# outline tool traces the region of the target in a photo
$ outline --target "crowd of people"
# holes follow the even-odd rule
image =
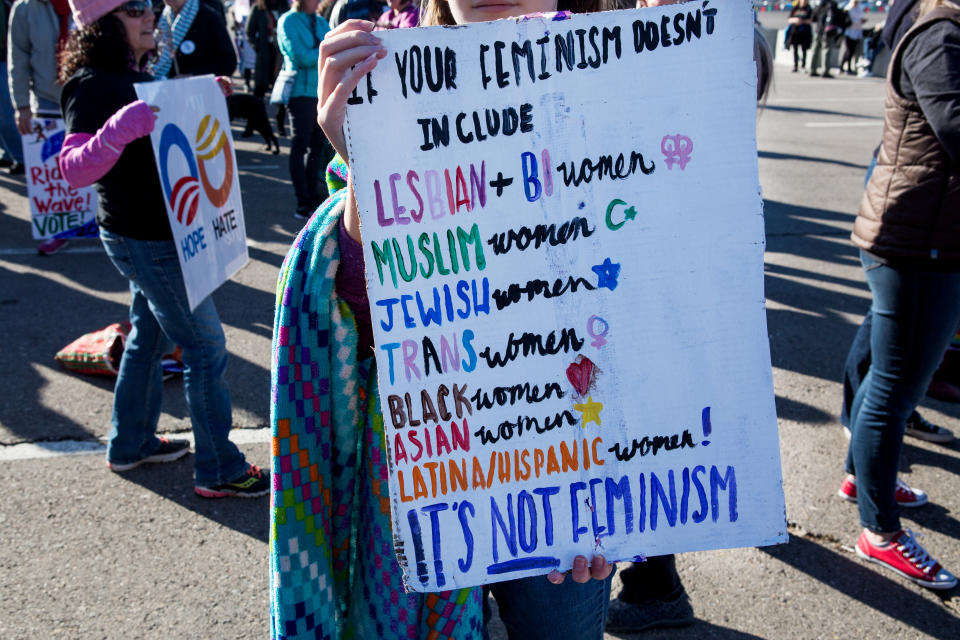
[[[831,69],[835,66],[849,75],[870,75],[870,67],[876,54],[875,27],[865,29],[866,18],[864,4],[859,0],[850,0],[841,8],[835,0],[822,0],[815,9],[808,0],[799,0],[792,6],[784,39],[785,48],[793,51],[793,71],[806,70],[813,76],[832,78]],[[809,70],[807,64],[808,52],[812,47]]]
[[[181,458],[190,452],[189,441],[156,436],[162,398],[161,357],[176,345],[182,347],[185,391],[195,438],[195,493],[204,498],[280,496],[281,481],[251,464],[229,439],[232,417],[224,333],[211,297],[190,311],[149,139],[156,115],[135,93],[133,84],[192,75],[215,74],[229,101],[235,72],[248,77],[257,106],[275,105],[280,135],[290,117],[289,171],[297,202],[295,215],[307,221],[281,268],[274,336],[297,324],[326,330],[327,342],[280,343],[274,354],[270,420],[279,443],[314,424],[282,392],[277,370],[286,357],[329,374],[332,350],[347,347],[351,355],[337,373],[355,384],[326,387],[321,405],[356,408],[332,412],[334,442],[323,443],[321,481],[346,497],[324,517],[323,533],[300,546],[297,529],[271,511],[271,628],[274,638],[341,636],[479,638],[485,634],[488,594],[496,599],[510,638],[533,638],[559,628],[565,638],[600,638],[604,632],[690,624],[694,614],[672,556],[650,558],[621,569],[622,591],[610,601],[614,566],[601,556],[577,558],[569,576],[559,573],[425,596],[404,591],[387,512],[367,507],[389,498],[380,474],[386,459],[360,239],[359,213],[350,180],[343,126],[348,94],[387,54],[376,31],[422,25],[456,25],[543,12],[589,13],[609,8],[604,0],[524,0],[479,7],[469,0],[352,0],[257,0],[247,13],[214,0],[18,0],[11,6],[2,0],[4,93],[0,93],[0,139],[10,173],[23,172],[19,138],[39,116],[63,117],[67,129],[59,166],[68,183],[97,189],[100,240],[113,266],[130,282],[130,330],[117,376],[106,463],[115,472]],[[829,78],[832,55],[842,71],[854,74],[867,38],[891,49],[883,135],[867,175],[865,193],[852,233],[874,301],[851,347],[844,370],[842,422],[851,437],[839,497],[857,503],[862,530],[856,553],[930,589],[952,588],[958,582],[900,524],[899,509],[925,505],[928,495],[897,478],[903,435],[938,443],[953,441],[953,433],[922,418],[915,408],[926,393],[960,401],[960,380],[954,377],[960,310],[960,86],[960,7],[952,0],[897,0],[877,34],[865,33],[862,3],[799,0],[791,12],[785,45],[793,50],[794,71],[808,67],[811,75]],[[337,606],[321,604],[280,559],[280,545],[297,544],[335,587]],[[760,101],[770,81],[772,54],[759,34],[755,41]],[[256,54],[251,63],[237,54],[240,39]],[[673,4],[675,0],[637,0],[637,8]],[[344,390],[364,388],[370,397],[343,397]],[[386,568],[368,585],[370,565]],[[390,624],[397,614],[417,626]],[[340,460],[330,449],[353,452]]]

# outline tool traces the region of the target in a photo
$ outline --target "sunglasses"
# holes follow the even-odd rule
[[[151,4],[146,0],[131,0],[124,3],[117,8],[116,11],[123,11],[128,16],[132,18],[140,18],[147,12],[152,10]]]

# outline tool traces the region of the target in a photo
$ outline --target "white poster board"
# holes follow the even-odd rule
[[[191,310],[246,264],[248,257],[244,217],[229,118],[222,93],[213,75],[135,84],[138,98],[158,108],[158,118],[151,138],[171,227],[177,247]]]
[[[686,551],[775,544],[787,538],[763,285],[764,226],[758,180],[752,7],[746,0],[724,0],[552,20],[550,16],[449,28],[398,30],[379,34],[389,53],[357,90],[348,111],[347,140],[361,221],[382,407],[390,458],[390,492],[397,552],[409,589],[435,591],[569,569],[575,556],[601,554],[611,561]]]
[[[32,120],[33,128],[30,133],[22,136],[27,192],[30,205],[32,238],[37,239],[88,237],[98,237],[96,218],[98,199],[95,190],[91,187],[77,189],[70,186],[62,176],[58,165],[59,155],[65,136],[65,125],[63,119],[40,116]]]

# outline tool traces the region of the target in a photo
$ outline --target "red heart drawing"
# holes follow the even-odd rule
[[[595,365],[590,359],[580,354],[576,361],[572,363],[567,367],[566,372],[567,378],[580,396],[584,396],[591,386],[592,382]]]

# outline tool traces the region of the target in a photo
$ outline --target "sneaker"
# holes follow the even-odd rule
[[[297,209],[294,213],[294,217],[301,220],[305,220],[309,219],[310,215],[311,215],[312,211],[308,209]]]
[[[269,490],[269,482],[267,476],[255,465],[250,464],[245,473],[232,481],[223,484],[208,486],[195,486],[195,494],[205,498],[240,497],[247,498],[259,497],[267,494]]]
[[[68,243],[67,239],[57,238],[52,238],[38,245],[38,254],[47,256],[55,254],[67,245]]]
[[[153,454],[134,462],[128,463],[114,463],[107,460],[107,465],[110,470],[116,472],[123,472],[137,467],[143,464],[152,463],[162,463],[174,461],[186,455],[190,450],[190,445],[189,441],[181,439],[170,439],[163,437],[159,438],[160,446]]]
[[[944,443],[952,441],[955,438],[953,432],[943,427],[933,424],[921,417],[919,413],[914,412],[907,421],[905,434],[925,441],[936,443]]]
[[[924,491],[910,487],[898,477],[895,492],[895,498],[898,505],[902,507],[918,507],[928,503],[928,498]],[[843,499],[853,503],[857,503],[857,488],[854,480],[848,475],[844,480],[841,487],[838,491],[838,496]]]
[[[957,579],[930,556],[916,540],[911,530],[902,530],[885,546],[875,546],[869,542],[864,531],[857,542],[856,552],[859,557],[884,566],[902,576],[921,586],[932,589],[950,589],[957,585]]]
[[[25,164],[15,161],[8,167],[7,171],[8,175],[25,175]]]
[[[821,75],[817,72],[815,71],[811,71],[809,75],[813,77],[818,77]]]
[[[688,597],[682,585],[666,597],[646,601],[636,604],[628,603],[614,597],[610,602],[606,622],[606,631],[613,633],[633,633],[654,628],[672,628],[688,626],[694,622],[694,613]]]

